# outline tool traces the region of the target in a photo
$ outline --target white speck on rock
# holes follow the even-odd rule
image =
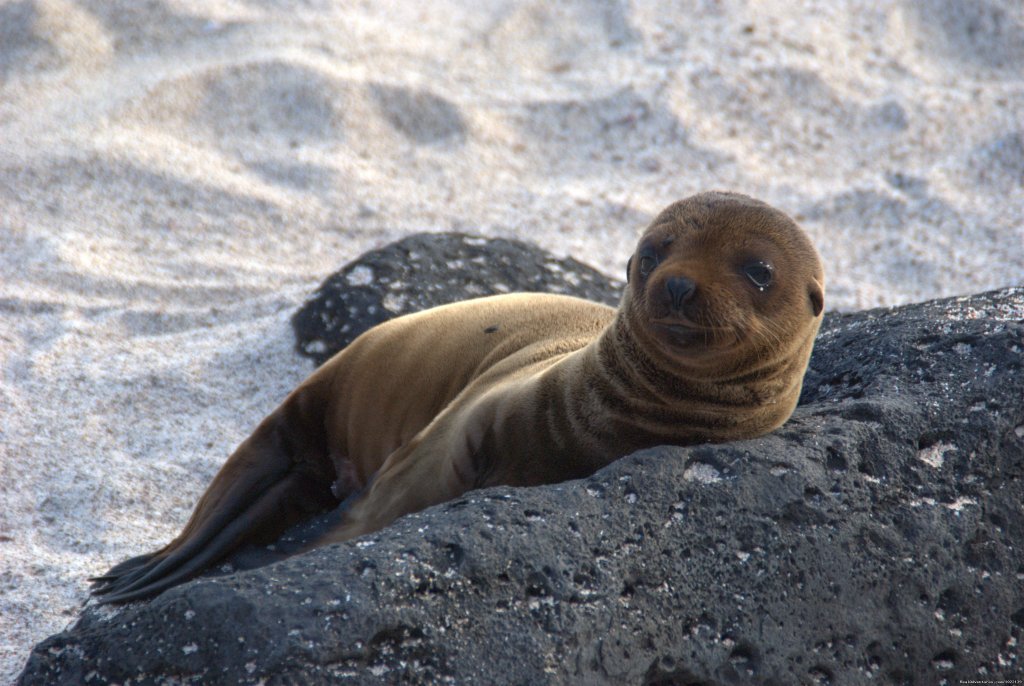
[[[697,481],[708,484],[715,483],[722,481],[720,472],[714,467],[705,463],[698,462],[691,465],[686,469],[683,475],[684,479],[690,481]]]
[[[959,497],[954,502],[943,505],[948,509],[955,512],[961,512],[965,506],[976,506],[977,502],[975,499],[966,497]]]
[[[351,286],[365,286],[371,284],[374,279],[374,272],[370,267],[363,265],[357,265],[350,270],[346,277],[347,283]]]
[[[940,442],[919,451],[917,455],[918,459],[932,467],[937,469],[942,467],[946,453],[957,450],[956,446],[944,442]]]
[[[186,645],[182,647],[182,651],[185,655],[189,655],[194,653],[198,651],[198,647],[196,643],[192,643]]]
[[[327,344],[321,339],[316,339],[305,344],[304,348],[307,353],[314,354],[321,354],[327,351]]]
[[[382,303],[384,308],[394,313],[398,313],[402,311],[406,303],[406,299],[402,296],[390,293],[383,298]]]

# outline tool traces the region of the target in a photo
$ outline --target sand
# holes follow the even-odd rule
[[[1024,283],[1024,6],[1015,0],[668,2],[450,0],[430,3],[327,2],[320,0],[0,0],[0,683],[17,675],[32,645],[69,624],[87,597],[86,577],[165,542],[179,530],[199,493],[234,446],[312,367],[294,351],[288,317],[327,274],[363,252],[415,231],[452,229],[527,239],[620,276],[639,229],[666,203],[704,188],[733,189],[759,197],[797,216],[815,240],[828,268],[830,309],[856,310]]]

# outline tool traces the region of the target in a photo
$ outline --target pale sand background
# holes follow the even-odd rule
[[[704,188],[736,189],[762,198],[799,217],[820,247],[829,270],[829,307],[849,310],[1024,283],[1024,6],[1018,0],[625,2],[514,3],[497,0],[392,3],[285,0],[0,0],[0,681],[14,678],[33,644],[70,623],[86,596],[85,577],[165,542],[180,529],[199,493],[231,449],[312,367],[294,353],[288,317],[325,275],[362,252],[415,231],[460,229],[527,239],[620,276],[638,230],[663,204]]]

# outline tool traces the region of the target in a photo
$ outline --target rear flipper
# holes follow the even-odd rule
[[[252,544],[243,546],[229,557],[225,562],[231,566],[231,572],[255,569],[287,558],[311,550],[314,543],[336,528],[342,523],[344,515],[360,492],[351,495],[343,502],[332,510],[315,515],[292,526],[270,545],[260,545]]]
[[[274,540],[291,525],[338,504],[329,487],[334,480],[334,470],[326,451],[321,408],[303,406],[298,392],[262,423],[252,435],[242,443],[219,472],[199,502],[183,532],[167,546],[154,553],[133,558],[115,566],[103,576],[95,578],[92,592],[103,603],[124,602],[154,595],[190,578],[207,567],[220,561],[245,543],[267,543]]]

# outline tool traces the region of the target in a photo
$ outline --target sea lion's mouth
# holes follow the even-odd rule
[[[656,320],[652,322],[657,330],[663,333],[668,340],[677,345],[690,345],[694,343],[708,341],[712,333],[704,328],[687,321],[674,320],[668,321],[660,321]]]
[[[664,341],[675,347],[691,347],[699,345],[710,348],[718,348],[736,341],[736,333],[732,328],[708,326],[697,324],[687,319],[671,318],[673,319],[656,319],[651,321],[654,329]]]

